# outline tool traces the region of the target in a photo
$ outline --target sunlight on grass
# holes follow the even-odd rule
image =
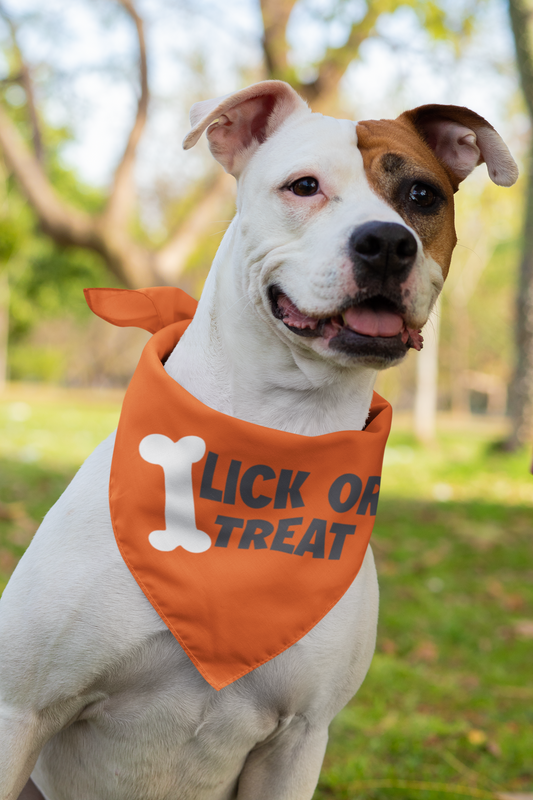
[[[428,446],[419,444],[412,433],[410,415],[396,414],[393,418],[393,428],[385,454],[382,485],[383,497],[394,495],[441,502],[491,499],[504,505],[522,503],[533,505],[533,479],[530,473],[531,449],[525,449],[513,454],[502,454],[495,446],[505,438],[506,427],[502,420],[471,417],[456,420],[441,414],[437,441]]]
[[[72,391],[28,385],[13,385],[0,399],[0,458],[14,460],[24,464],[46,464],[55,467],[69,467],[78,468],[97,445],[115,429],[118,422],[122,392]]]
[[[0,397],[0,592],[5,586],[9,576],[31,539],[39,523],[70,481],[81,464],[97,445],[115,429],[118,422],[122,396],[122,392],[109,392],[64,390],[36,385],[10,385]]]

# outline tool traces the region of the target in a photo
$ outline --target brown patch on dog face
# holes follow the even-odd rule
[[[410,227],[416,231],[422,241],[425,253],[433,258],[442,268],[443,278],[447,276],[453,250],[457,240],[454,225],[454,187],[449,173],[437,159],[409,120],[371,120],[357,123],[358,146],[363,158],[366,175],[372,190],[396,210]]]

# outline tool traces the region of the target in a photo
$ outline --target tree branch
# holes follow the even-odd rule
[[[266,66],[269,78],[283,80],[289,80],[289,69],[287,61],[288,46],[286,39],[286,30],[289,18],[297,0],[261,0],[261,8],[264,31],[262,42]]]
[[[370,35],[381,12],[376,9],[375,4],[370,4],[364,19],[351,26],[348,38],[345,44],[338,48],[328,48],[319,66],[316,79],[308,83],[301,83],[288,63],[288,44],[286,38],[287,24],[297,0],[261,0],[261,8],[264,28],[263,47],[268,77],[288,81],[315,108],[327,107],[338,88],[340,82],[348,67],[357,55],[360,44]]]
[[[20,65],[20,74],[13,80],[21,84],[25,92],[27,101],[27,105],[30,121],[35,154],[38,161],[43,164],[44,153],[40,128],[36,107],[30,71],[23,57],[18,41],[18,32],[17,27],[5,10],[2,4],[0,4],[0,13],[9,28],[12,42],[14,48]]]
[[[0,5],[0,12],[10,28],[14,47],[20,60],[21,68],[19,79],[26,91],[34,133],[35,153],[31,152],[15,125],[0,106],[0,145],[7,163],[36,214],[43,231],[59,244],[90,249],[101,255],[111,271],[124,284],[131,287],[147,286],[166,281],[158,274],[155,253],[133,241],[127,230],[127,224],[135,196],[133,184],[133,172],[135,152],[146,121],[148,100],[147,57],[142,22],[130,0],[118,0],[135,22],[139,41],[140,57],[141,90],[135,122],[130,134],[123,157],[116,171],[111,196],[105,211],[101,216],[92,216],[73,207],[58,196],[48,178],[39,157],[40,139],[30,76],[17,42],[15,25]]]
[[[324,57],[319,66],[317,78],[308,84],[302,84],[299,88],[300,93],[309,103],[319,104],[324,102],[337,91],[339,84],[347,69],[357,56],[360,45],[373,31],[380,13],[373,5],[369,3],[369,8],[363,20],[352,25],[347,41],[339,48],[328,48]]]
[[[135,121],[130,133],[122,158],[116,169],[109,199],[103,215],[104,224],[114,227],[125,228],[129,221],[135,200],[134,181],[134,170],[136,150],[146,124],[149,98],[148,74],[146,48],[143,23],[133,4],[133,0],[117,0],[135,23],[139,48],[140,94]]]
[[[134,287],[152,284],[161,278],[154,271],[153,256],[148,250],[135,243],[119,230],[111,231],[101,221],[67,204],[56,194],[36,156],[30,152],[17,129],[4,110],[0,106],[0,144],[9,167],[16,177],[20,187],[37,215],[43,231],[59,244],[87,248],[97,252],[103,257],[111,270],[124,284]]]
[[[37,214],[44,230],[59,242],[66,244],[76,244],[80,246],[87,246],[90,239],[91,220],[89,216],[66,205],[56,194],[35,155],[30,152],[14,124],[4,110],[0,106],[0,144],[9,167],[16,176],[24,193]]]
[[[158,274],[170,282],[175,282],[182,273],[189,257],[195,249],[201,236],[205,233],[207,224],[214,219],[219,211],[231,198],[235,182],[225,173],[221,172],[203,198],[155,256],[155,263]]]
[[[533,61],[530,43],[532,11],[522,0],[509,0],[509,13],[515,44],[517,62],[521,85],[530,118],[533,119]]]

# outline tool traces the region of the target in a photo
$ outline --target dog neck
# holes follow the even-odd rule
[[[193,320],[164,366],[168,374],[205,405],[223,413],[260,425],[303,435],[319,435],[340,430],[361,430],[366,422],[377,372],[369,367],[339,367],[297,347],[288,346],[252,305],[239,280],[239,265],[235,266],[232,229],[227,232],[213,265]]]

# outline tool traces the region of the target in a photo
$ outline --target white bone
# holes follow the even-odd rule
[[[149,535],[150,544],[156,549],[162,551],[171,551],[180,546],[190,552],[198,553],[206,551],[211,545],[211,540],[208,534],[196,528],[195,512],[191,470],[192,464],[198,461],[204,456],[206,448],[204,440],[196,436],[186,436],[175,442],[163,435],[154,434],[144,437],[139,446],[140,455],[147,462],[161,466],[164,472],[165,490],[165,515],[166,529],[153,531]]]

